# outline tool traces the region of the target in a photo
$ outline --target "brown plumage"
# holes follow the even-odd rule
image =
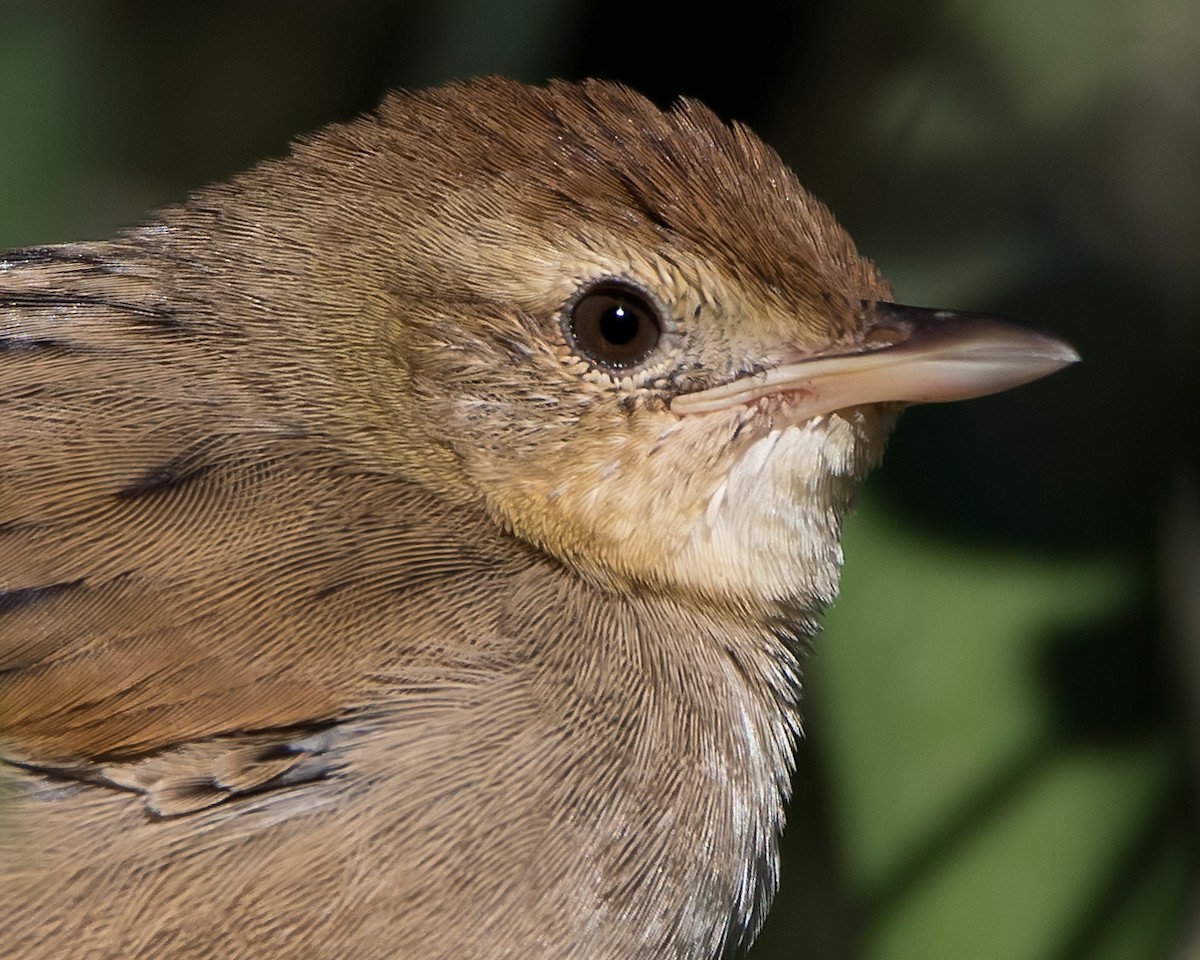
[[[666,114],[622,87],[596,82],[532,88],[494,78],[386,100],[375,115],[323,130],[279,159],[205,191],[118,239],[0,254],[0,736],[3,740],[0,911],[5,951],[23,958],[590,958],[710,958],[754,935],[771,895],[798,716],[798,650],[836,590],[841,517],[903,402],[975,396],[1041,376],[1074,358],[1063,344],[995,322],[889,307],[889,288],[829,215],[754,136],[685,101]]]

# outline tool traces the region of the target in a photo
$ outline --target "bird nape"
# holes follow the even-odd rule
[[[298,141],[288,155],[202,191],[115,239],[0,253],[0,734],[8,792],[0,857],[0,915],[10,956],[251,960],[283,958],[712,958],[754,937],[776,884],[777,850],[799,724],[799,651],[837,590],[842,518],[904,404],[981,396],[1043,376],[1078,358],[1063,342],[990,318],[895,306],[888,283],[767,146],[688,100],[664,112],[622,86],[600,82],[533,87],[492,78],[387,98],[375,113]]]

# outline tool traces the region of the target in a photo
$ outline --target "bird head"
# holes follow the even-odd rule
[[[998,320],[896,306],[888,283],[774,152],[743,127],[726,125],[700,104],[684,100],[666,113],[624,87],[602,82],[531,87],[493,78],[387,100],[375,117],[328,129],[267,172],[273,186],[295,169],[306,185],[329,182],[331,197],[370,193],[370,201],[327,208],[319,227],[306,226],[314,288],[337,291],[354,282],[353,333],[326,351],[355,396],[359,430],[385,461],[446,499],[480,502],[499,525],[591,579],[623,588],[660,590],[749,612],[819,609],[836,594],[841,522],[858,484],[876,462],[899,410],[910,402],[977,397],[1043,376],[1077,358],[1064,343]]]

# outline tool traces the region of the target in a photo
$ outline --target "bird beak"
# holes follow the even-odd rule
[[[849,407],[880,402],[918,403],[962,400],[1000,392],[1041,378],[1080,360],[1078,353],[1064,341],[993,316],[906,306],[882,302],[865,302],[862,321],[852,348],[801,356],[712,388],[676,396],[670,408],[679,415],[709,412],[749,404],[762,398],[784,396],[789,419],[804,420]]]

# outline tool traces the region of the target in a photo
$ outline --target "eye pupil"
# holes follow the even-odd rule
[[[635,366],[651,354],[659,342],[662,326],[658,311],[648,295],[632,284],[620,281],[606,281],[585,290],[568,309],[564,324],[569,340],[577,353],[594,364],[612,369],[620,369]]]
[[[638,332],[639,322],[637,317],[632,311],[621,305],[615,305],[603,315],[599,322],[599,330],[604,339],[615,345],[626,345],[633,341]]]

